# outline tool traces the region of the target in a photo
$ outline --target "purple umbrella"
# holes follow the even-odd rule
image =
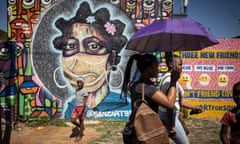
[[[211,46],[219,43],[218,41],[212,33],[206,28],[203,25],[188,18],[170,18],[166,20],[164,20],[156,21],[146,26],[138,31],[133,35],[128,43],[127,47],[126,49],[140,52],[145,53],[145,52],[168,51],[177,51],[196,50],[200,50],[209,46]]]

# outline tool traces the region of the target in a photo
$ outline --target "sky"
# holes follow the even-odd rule
[[[188,7],[187,11],[188,17],[202,24],[206,27],[209,28],[212,33],[218,38],[229,38],[233,37],[240,36],[240,0],[188,0]],[[0,0],[0,29],[7,31],[7,0]],[[174,11],[177,12],[181,12],[182,10],[183,9],[177,7],[182,4],[182,0],[174,0],[175,5],[174,7]]]
[[[189,0],[188,11],[187,9],[188,17],[189,18],[191,18],[197,21],[210,29],[211,32],[218,38],[229,38],[233,37],[240,36],[240,0]]]
[[[7,0],[0,0],[0,29],[6,31],[7,31]]]

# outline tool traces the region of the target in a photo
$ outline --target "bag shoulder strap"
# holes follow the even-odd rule
[[[142,83],[142,100],[144,101],[145,100],[145,96],[144,83]]]
[[[137,110],[140,105],[140,103],[144,102],[144,103],[148,104],[146,100],[145,99],[145,87],[144,83],[141,83],[141,87],[142,91],[141,95],[141,99],[138,99],[133,102],[132,112],[133,111],[134,111],[133,107],[135,107],[135,111],[137,111]],[[135,88],[136,84],[136,82],[134,85]]]
[[[133,101],[133,98],[131,98],[131,101],[132,101],[131,110],[132,111],[129,118],[130,121],[133,121],[135,117],[137,111],[136,103],[137,103],[136,100],[135,101]],[[133,82],[133,83],[131,83],[132,86],[131,86],[134,90],[137,84],[137,82]],[[130,94],[131,95],[131,94]],[[132,97],[132,96],[131,96]]]

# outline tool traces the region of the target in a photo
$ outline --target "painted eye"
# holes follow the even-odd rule
[[[83,42],[84,50],[85,48],[86,52],[86,53],[91,54],[105,54],[107,51],[107,47],[104,41],[102,41],[95,37],[90,37],[83,40]]]
[[[77,45],[73,43],[68,43],[70,44],[63,44],[62,46],[64,50],[67,50],[76,49],[78,45]]]
[[[36,0],[23,0],[23,4],[27,6],[33,5],[35,1]]]
[[[101,55],[102,54],[106,54],[107,50],[105,47],[98,43],[92,42],[88,44],[88,47],[86,51],[88,54],[96,54]]]
[[[136,1],[128,1],[127,4],[129,6],[135,6],[136,5]]]
[[[164,9],[168,9],[172,8],[173,2],[172,4],[172,0],[165,0],[162,5]]]
[[[88,46],[89,50],[94,51],[95,51],[101,48],[99,44],[95,42],[90,42],[89,44],[88,42]]]
[[[69,44],[69,48],[71,49],[75,49],[76,47],[76,45],[74,44]]]
[[[51,3],[53,1],[51,0],[41,0],[41,3],[45,5],[47,5]]]
[[[153,0],[144,0],[143,2],[143,6],[144,10],[153,10],[155,5],[155,1]]]
[[[65,40],[67,41],[63,42],[62,47],[63,50],[70,50],[75,49],[79,47],[79,43],[78,40],[74,39],[73,39],[69,38],[71,39],[67,39]]]
[[[16,2],[16,0],[8,0],[8,3],[11,4],[15,4]]]
[[[110,2],[113,4],[119,4],[120,2],[120,0],[111,0]]]
[[[0,49],[0,56],[6,56],[10,54],[10,52],[8,48],[3,47],[1,48]]]
[[[15,50],[15,52],[16,56],[20,56],[21,55],[23,50],[20,46],[16,45]]]
[[[16,47],[16,52],[18,53],[22,51],[21,47],[17,46]]]
[[[144,2],[145,4],[151,6],[149,5],[154,5],[154,0],[145,0]]]

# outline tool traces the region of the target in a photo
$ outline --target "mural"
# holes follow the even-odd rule
[[[2,118],[10,117],[11,120],[15,120],[38,119],[43,117],[54,118],[69,118],[71,114],[73,106],[75,102],[74,95],[76,77],[80,76],[86,79],[86,88],[89,92],[90,96],[87,115],[88,118],[110,119],[127,119],[130,113],[130,102],[129,98],[121,97],[120,94],[126,63],[128,59],[134,52],[125,49],[128,41],[135,31],[154,21],[169,18],[173,16],[173,10],[174,2],[170,0],[55,0],[34,0],[30,1],[22,0],[8,0],[8,35],[9,41],[0,44],[1,53],[0,58],[0,72],[1,88],[0,94],[1,114]],[[183,52],[179,53],[184,62],[184,69],[180,82],[184,87],[186,91],[185,96],[191,104],[201,106],[206,112],[193,117],[220,117],[225,111],[230,109],[234,104],[231,99],[232,94],[231,91],[232,84],[238,79],[239,64],[239,39],[220,39],[220,44],[200,51]],[[161,76],[167,71],[164,58],[164,52],[151,53],[157,57],[160,65],[159,72],[159,78],[154,81],[158,82],[161,80]],[[188,0],[182,0],[184,13],[186,14]]]
[[[128,117],[130,111],[129,99],[120,97],[120,93],[125,66],[128,59],[135,52],[129,51],[124,49],[130,37],[135,31],[156,20],[167,18],[171,16],[173,3],[171,0],[139,0],[133,1],[125,0],[121,1],[99,0],[85,1],[87,0],[34,0],[30,1],[22,0],[12,0],[8,2],[8,37],[10,41],[1,44],[1,80],[3,84],[1,87],[1,104],[3,111],[10,110],[11,119],[15,120],[38,119],[42,117],[69,118],[74,104],[74,89],[76,76],[83,76],[86,80],[86,88],[89,92],[90,96],[87,117],[124,119]]]
[[[1,54],[0,61],[1,65],[0,66],[0,77],[1,91],[0,96],[1,108],[0,110],[1,118],[9,119],[13,118],[14,104],[15,99],[17,95],[17,89],[15,77],[16,66],[15,65],[14,43],[12,42],[3,42],[5,43],[0,43]]]
[[[32,70],[31,53],[31,39],[35,28],[40,17],[40,13],[45,9],[50,6],[53,2],[36,0],[37,1],[16,1],[8,1],[8,36],[10,40],[1,44],[1,76],[2,85],[1,86],[1,106],[5,107],[1,109],[2,113],[2,117],[4,117],[5,113],[10,110],[11,112],[11,117],[7,120],[11,119],[15,121],[19,120],[34,119],[38,119],[41,117],[55,117],[57,118],[61,116],[62,108],[62,102],[53,96],[44,89],[42,84],[36,77]]]
[[[219,39],[219,44],[205,49],[201,51],[189,51],[181,52],[180,55],[182,57],[184,65],[182,75],[180,79],[181,84],[185,90],[185,96],[188,100],[188,102],[201,107],[205,112],[191,117],[213,117],[211,118],[220,117],[223,115],[225,111],[230,110],[235,104],[232,100],[232,90],[233,84],[237,82],[240,78],[239,74],[240,68],[239,62],[240,54],[239,48],[240,48],[240,39]]]
[[[80,76],[85,78],[85,87],[89,93],[88,107],[97,111],[110,110],[119,105],[128,106],[125,101],[120,99],[119,96],[120,86],[123,80],[124,60],[126,61],[130,53],[123,49],[132,33],[136,30],[126,15],[108,3],[100,4],[87,1],[77,1],[73,0],[60,2],[48,10],[39,23],[38,28],[33,39],[33,44],[32,55],[34,68],[39,78],[44,84],[47,89],[57,97],[63,101],[66,101],[66,107],[65,118],[69,118],[74,101],[74,93],[76,85],[76,78]],[[117,99],[113,101],[107,99]],[[110,103],[110,105],[105,105],[106,103]],[[72,5],[76,6],[74,9]],[[118,15],[113,15],[117,13]]]
[[[166,19],[172,16],[173,12],[173,0],[114,0],[116,1],[110,0],[94,0],[97,1],[103,1],[108,2],[119,8],[131,18],[136,28],[139,29],[150,23],[154,22],[155,20]]]

